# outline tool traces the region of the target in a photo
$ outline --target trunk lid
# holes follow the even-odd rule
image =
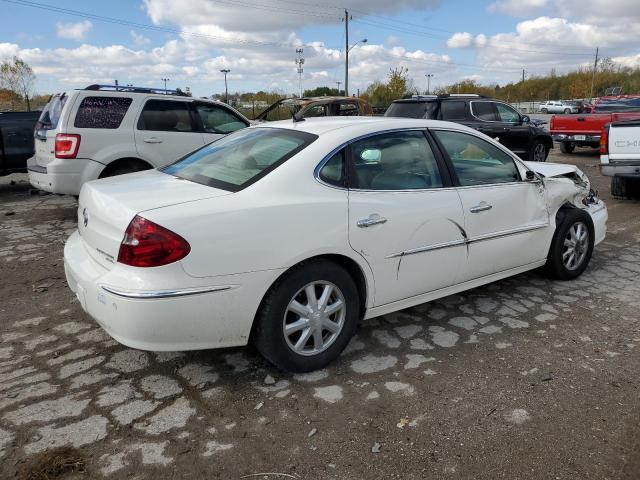
[[[601,130],[604,125],[611,121],[611,114],[572,114],[568,115],[554,115],[553,120],[553,127],[551,131],[552,134],[573,134],[600,135]]]
[[[117,260],[120,247],[126,228],[137,213],[144,217],[143,212],[167,206],[230,194],[230,192],[195,183],[166,174],[155,169],[142,172],[119,176],[85,183],[80,194],[78,210],[78,230],[91,257],[105,268],[111,269]]]
[[[612,124],[609,130],[609,141],[608,139],[609,159],[609,163],[624,162],[628,162],[640,165],[640,121],[628,121],[624,122],[617,122]]]

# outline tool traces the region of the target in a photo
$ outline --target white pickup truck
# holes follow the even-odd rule
[[[611,192],[614,197],[623,198],[640,195],[640,120],[613,122],[603,128],[600,140],[600,147],[601,171],[603,175],[612,176],[611,187]]]

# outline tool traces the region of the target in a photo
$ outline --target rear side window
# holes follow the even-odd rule
[[[118,97],[113,97],[96,96],[92,97],[85,97],[82,101],[77,112],[74,123],[75,128],[117,129],[120,125],[128,109],[132,102],[132,98]]]
[[[346,167],[344,159],[345,154],[343,149],[333,155],[324,165],[319,172],[319,178],[326,183],[332,185],[340,187],[346,187]]]
[[[496,113],[492,102],[471,102],[472,111],[473,115],[479,119],[487,121],[497,121]]]
[[[358,111],[358,106],[354,103],[340,103],[339,106],[338,112],[338,116],[357,116],[359,112]]]
[[[462,120],[466,119],[465,105],[465,101],[443,101],[441,105],[441,118],[444,120]]]
[[[139,130],[163,131],[178,132],[190,132],[194,131],[188,102],[161,100],[148,100],[145,105],[137,125]]]
[[[384,115],[386,117],[420,118],[421,119],[433,119],[437,106],[437,102],[394,102],[389,106]]]

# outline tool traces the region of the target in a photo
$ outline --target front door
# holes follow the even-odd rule
[[[476,135],[457,131],[431,130],[449,158],[459,186],[458,191],[464,211],[464,226],[468,243],[468,258],[461,281],[466,281],[544,260],[553,230],[550,225],[543,185],[538,181],[522,180],[526,169],[520,168],[509,154]]]
[[[355,142],[350,146],[349,195],[349,240],[352,248],[364,257],[373,271],[375,280],[375,305],[378,306],[449,286],[455,283],[461,266],[466,259],[466,249],[461,229],[464,221],[461,205],[457,192],[451,185],[442,163],[436,156],[424,132],[419,129],[378,134]]]
[[[136,148],[141,158],[155,166],[164,166],[172,163],[188,153],[204,145],[204,139],[199,127],[196,123],[195,116],[192,112],[190,102],[185,101],[157,99],[148,99],[144,105],[140,114],[135,130],[135,136]]]
[[[528,124],[523,124],[521,115],[515,109],[508,105],[500,102],[495,102],[499,123],[503,130],[502,136],[500,142],[513,152],[523,157],[528,152],[530,141],[530,130]]]

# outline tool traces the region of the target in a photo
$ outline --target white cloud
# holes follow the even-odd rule
[[[452,35],[447,41],[447,46],[451,48],[467,48],[473,45],[473,35],[467,32],[460,32]]]
[[[541,11],[549,2],[549,0],[498,0],[488,5],[488,11],[492,13],[497,13],[517,17],[529,17]]]
[[[76,23],[64,23],[58,22],[56,25],[57,36],[61,38],[79,41],[85,40],[89,31],[93,25],[90,21],[86,20]]]
[[[129,32],[132,39],[132,42],[134,46],[138,47],[142,47],[151,43],[151,40],[143,35],[139,34],[133,30]]]

